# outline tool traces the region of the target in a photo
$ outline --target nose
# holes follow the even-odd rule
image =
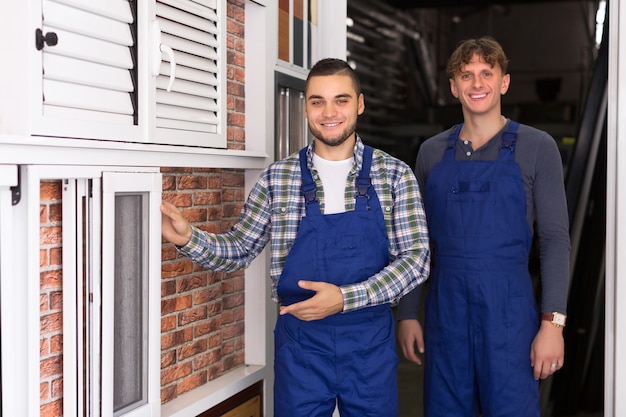
[[[332,116],[336,114],[336,110],[335,106],[333,102],[327,102],[324,107],[323,109],[323,113],[324,117],[327,117]]]

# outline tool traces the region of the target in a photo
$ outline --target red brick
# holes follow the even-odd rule
[[[187,258],[183,258],[179,261],[163,263],[161,267],[161,274],[162,278],[169,278],[185,274],[189,274],[192,270],[192,261]]]
[[[63,364],[61,355],[42,359],[40,363],[40,378],[47,378],[51,377],[55,375],[62,375],[63,368],[62,365]]]
[[[62,291],[52,291],[50,294],[50,301],[49,305],[51,310],[62,310],[63,306],[63,295]]]
[[[211,334],[209,337],[209,347],[211,348],[215,348],[221,346],[222,342],[222,339],[221,334]]]
[[[184,326],[207,318],[207,311],[206,306],[201,306],[196,308],[186,310],[182,312],[178,315],[178,326]]]
[[[191,342],[193,343],[186,344],[182,346],[178,350],[177,357],[179,361],[184,360],[193,356],[199,355],[207,351],[207,339],[201,339]]]
[[[204,304],[211,302],[220,298],[222,294],[220,287],[216,286],[210,286],[212,287],[207,287],[197,291],[193,291],[193,301],[194,305]]]
[[[189,391],[202,385],[207,382],[207,371],[200,371],[202,372],[197,372],[182,380],[178,385],[178,391],[179,395],[185,392]]]
[[[190,223],[197,222],[204,222],[208,220],[208,210],[204,208],[191,208],[183,210],[183,215]]]
[[[208,372],[209,376],[209,380],[213,380],[220,376],[222,376],[224,371],[224,367],[223,367],[221,362],[209,368]]]
[[[51,227],[44,227],[40,229],[40,245],[60,245],[62,242],[62,227],[53,226],[55,227],[49,226]]]
[[[52,266],[61,266],[62,264],[62,248],[51,248],[49,252],[49,256],[50,260],[49,265]]]
[[[166,403],[176,398],[178,394],[177,391],[177,387],[175,384],[162,388],[161,391],[160,396],[162,404]]]
[[[45,357],[49,355],[49,340],[46,338],[42,338],[39,343],[40,345],[40,357]]]
[[[168,279],[166,280],[162,280],[161,285],[161,296],[162,298],[170,296],[176,294],[177,290],[176,291],[177,284],[175,279]]]
[[[166,201],[171,203],[180,208],[191,207],[193,204],[192,199],[192,195],[189,193],[175,192],[163,193],[163,199]]]
[[[62,378],[58,378],[52,381],[52,383],[51,394],[53,398],[58,398],[62,397],[63,393],[63,380]]]
[[[173,314],[171,315],[162,317],[161,320],[161,332],[163,333],[176,329],[177,317]]]
[[[63,353],[63,339],[62,335],[53,335],[50,339],[50,351],[52,354]]]
[[[171,351],[163,352],[161,354],[161,358],[160,362],[161,366],[161,370],[176,363],[176,351],[174,350],[169,350]]]
[[[228,326],[224,326],[222,329],[222,336],[225,341],[234,337],[242,336],[244,333],[244,327],[243,323],[238,323]]]
[[[40,185],[40,201],[56,201],[61,200],[62,192],[61,181],[48,182],[49,181],[42,181]]]
[[[221,318],[217,317],[213,318],[203,321],[194,325],[194,337],[199,337],[215,332],[219,331],[221,327]]]
[[[206,177],[198,175],[188,175],[184,176],[180,176],[177,180],[177,186],[179,190],[194,189],[207,189],[207,184]]]
[[[193,197],[194,204],[199,205],[213,205],[221,203],[221,193],[217,191],[211,191],[207,192],[194,192]]]
[[[207,283],[207,276],[206,272],[201,274],[195,274],[179,279],[177,285],[177,291],[180,293],[188,291],[199,288],[205,287]]]
[[[41,383],[40,384],[40,399],[42,402],[48,400],[50,397],[50,392],[49,383],[47,382],[43,382]]]
[[[191,340],[193,332],[191,327],[176,331],[170,332],[161,336],[161,349],[168,349],[175,346],[178,346]]]
[[[61,399],[49,403],[40,405],[40,417],[58,417],[63,416],[63,403]]]
[[[54,204],[49,205],[49,220],[52,222],[60,222],[62,219],[62,204],[58,203]]]
[[[191,374],[192,370],[191,362],[185,362],[185,363],[174,365],[176,366],[169,367],[161,371],[161,385],[165,385],[174,381],[182,378]]]
[[[45,334],[46,333],[50,333],[62,331],[63,325],[62,317],[62,313],[54,313],[50,314],[40,317],[41,333]]]
[[[199,355],[194,359],[194,367],[197,369],[205,368],[219,362],[223,358],[219,349],[214,349],[210,351],[206,352]]]
[[[192,295],[185,295],[161,300],[161,310],[162,314],[167,314],[183,310],[192,306]]]
[[[40,285],[42,289],[51,288],[58,288],[62,287],[62,270],[54,270],[52,271],[45,271],[40,273]]]

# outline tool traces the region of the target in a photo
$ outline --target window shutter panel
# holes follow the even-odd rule
[[[43,49],[43,115],[79,120],[106,122],[131,125],[136,124],[136,85],[137,75],[136,71],[134,13],[128,0],[116,0],[104,2],[88,2],[77,0],[43,0],[43,33],[54,32],[58,35],[58,44],[53,47]]]
[[[226,63],[222,62],[225,45],[221,40],[219,11],[216,0],[156,0],[156,15],[161,31],[161,43],[168,46],[173,50],[176,65],[175,70],[175,80],[170,91],[166,91],[170,80],[170,63],[167,54],[162,54],[162,61],[156,83],[156,132],[155,137],[158,142],[194,146],[226,148],[224,119],[222,114],[225,110],[223,91],[225,78],[222,72],[226,67]],[[171,129],[180,130],[175,134]]]

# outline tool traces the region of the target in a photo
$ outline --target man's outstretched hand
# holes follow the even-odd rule
[[[176,206],[166,201],[162,201],[160,208],[162,215],[162,235],[166,240],[179,246],[185,246],[189,241],[192,234],[192,229],[190,224],[183,216]]]

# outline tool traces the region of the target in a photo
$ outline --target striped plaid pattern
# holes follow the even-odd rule
[[[179,250],[194,261],[212,270],[227,272],[247,267],[269,241],[271,258],[270,275],[272,282],[272,299],[279,303],[276,289],[283,265],[296,236],[301,218],[305,216],[304,200],[300,192],[301,180],[298,153],[273,163],[264,170],[249,195],[237,223],[228,232],[221,234],[208,234],[194,227],[191,241]],[[341,287],[344,298],[344,311],[387,303],[393,303],[428,277],[430,256],[426,219],[417,182],[410,168],[403,162],[379,150],[374,150],[371,172],[371,179],[384,213],[390,244],[389,250],[391,263],[377,274],[362,282]],[[354,210],[355,178],[361,168],[364,145],[358,137],[354,153],[355,164],[348,177],[346,185],[346,211]],[[308,147],[308,165],[318,186],[318,195],[322,211],[324,204],[323,189],[316,171],[312,164],[313,144]]]

